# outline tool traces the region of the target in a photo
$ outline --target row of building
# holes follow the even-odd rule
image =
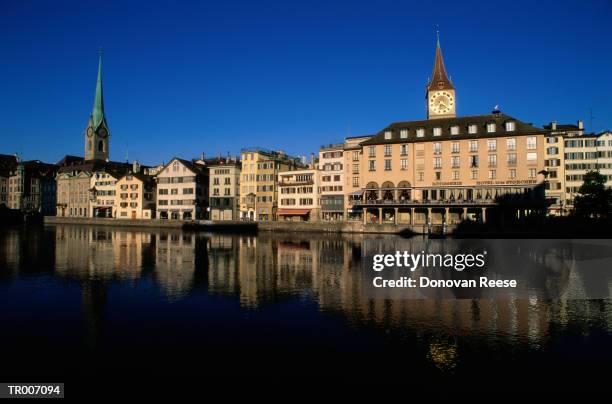
[[[309,160],[258,147],[242,149],[241,156],[191,159],[172,158],[168,163],[153,166],[110,161],[110,131],[104,111],[101,62],[98,71],[93,110],[84,133],[85,157],[67,156],[53,165],[37,161],[20,161],[14,156],[0,155],[0,203],[10,208],[68,217],[109,217],[129,219],[172,219],[333,221],[360,220],[366,223],[394,223],[398,224],[455,223],[467,219],[486,221],[490,214],[507,214],[519,216],[546,209],[550,214],[563,215],[570,211],[584,175],[588,170],[599,170],[612,185],[612,132],[585,133],[581,120],[574,125],[551,123],[541,128],[503,113],[497,108],[484,115],[456,116],[456,89],[447,74],[438,40],[432,75],[426,87],[427,119],[392,123],[375,134],[347,138],[341,143],[323,146]]]

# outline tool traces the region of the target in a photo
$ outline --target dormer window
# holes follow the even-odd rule
[[[477,125],[475,124],[471,124],[468,126],[468,130],[469,134],[476,134],[477,132]]]
[[[425,133],[425,129],[423,128],[418,128],[416,132],[417,137],[424,137]]]
[[[491,123],[487,123],[486,128],[488,133],[492,133],[496,131],[496,124],[493,122],[489,122]]]
[[[390,140],[392,136],[392,132],[390,131],[385,131],[384,136],[385,140]]]
[[[433,135],[436,136],[441,136],[442,132],[442,128],[440,127],[434,127],[433,130]]]
[[[514,121],[509,121],[505,123],[506,131],[511,132],[511,131],[515,131],[516,126]]]
[[[453,135],[458,135],[459,133],[459,126],[455,125],[450,127],[450,134]]]
[[[403,129],[401,130],[400,131],[400,138],[405,139],[408,137],[408,131],[407,129]]]

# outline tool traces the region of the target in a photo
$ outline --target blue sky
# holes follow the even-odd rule
[[[485,114],[497,103],[505,113],[540,126],[553,120],[564,123],[583,119],[588,130],[612,129],[612,30],[608,27],[612,16],[611,0],[550,2],[496,1],[468,2],[332,1],[114,2],[1,0],[0,11],[0,153],[20,152],[25,159],[59,160],[65,154],[83,155],[83,134],[93,103],[99,46],[104,50],[104,84],[106,113],[111,132],[111,156],[112,160],[136,159],[149,164],[163,162],[175,155],[188,158],[204,153],[210,155],[238,153],[243,146],[262,146],[300,155],[316,151],[321,144],[341,141],[345,136],[375,133],[393,121],[425,118],[424,86],[433,65],[436,24],[439,28],[446,66],[457,89],[458,115]]]

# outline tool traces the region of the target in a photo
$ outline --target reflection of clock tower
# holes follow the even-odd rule
[[[428,119],[456,117],[456,107],[455,90],[453,85],[449,79],[446,72],[442,55],[439,38],[438,38],[435,57],[434,67],[431,79],[427,86],[427,91],[426,95],[427,103],[427,115]]]
[[[109,142],[110,134],[105,117],[102,84],[102,73],[101,66],[102,62],[100,56],[93,111],[89,119],[87,127],[85,130],[85,160],[92,160],[96,159],[108,161],[109,157]]]

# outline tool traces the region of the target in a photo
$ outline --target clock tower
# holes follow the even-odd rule
[[[85,130],[85,160],[103,160],[108,161],[109,157],[109,144],[110,132],[105,117],[102,84],[102,60],[100,56],[93,110]]]
[[[427,118],[430,119],[456,117],[456,106],[455,89],[447,74],[444,64],[439,38],[438,36],[437,42],[434,65],[432,76],[427,86],[426,94],[427,110]]]

